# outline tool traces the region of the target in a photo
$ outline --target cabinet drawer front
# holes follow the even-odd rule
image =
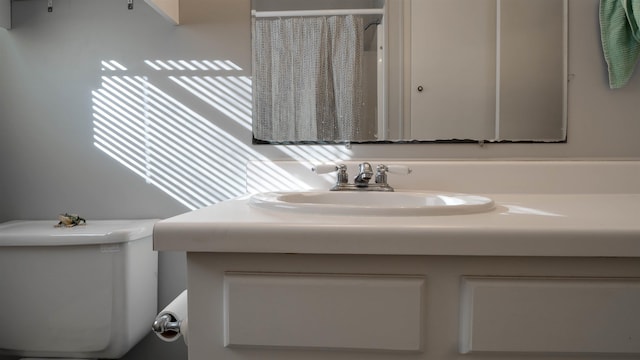
[[[359,349],[397,351],[419,351],[421,347],[421,331],[424,278],[410,276],[308,275],[273,273],[226,273],[224,279],[225,346],[276,347],[341,349]]]
[[[598,278],[543,278],[464,277],[462,283],[460,352],[532,352],[555,353],[640,353],[640,279]]]

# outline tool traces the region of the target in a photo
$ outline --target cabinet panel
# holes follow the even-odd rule
[[[273,273],[244,273],[228,272],[224,277],[225,346],[355,349],[398,351],[417,351],[421,350],[422,330],[422,311],[424,278],[408,276],[308,275]]]
[[[640,353],[640,278],[534,278],[464,277],[462,281],[460,353],[479,352],[587,353]]]

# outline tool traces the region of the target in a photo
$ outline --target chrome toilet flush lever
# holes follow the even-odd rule
[[[333,172],[337,172],[336,183],[329,191],[383,191],[390,192],[395,190],[387,183],[387,173],[401,174],[405,175],[410,174],[412,170],[408,166],[400,165],[385,165],[381,164],[376,166],[375,175],[371,164],[366,161],[358,165],[358,173],[355,177],[353,183],[349,183],[347,170],[347,166],[343,164],[336,165],[334,164],[324,164],[313,167],[312,170],[317,174],[324,174]],[[369,182],[374,177],[374,183]]]
[[[181,321],[179,321],[169,314],[163,314],[154,320],[152,325],[152,329],[155,333],[159,333],[173,332],[177,334],[181,333]]]

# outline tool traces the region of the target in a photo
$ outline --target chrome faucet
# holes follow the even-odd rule
[[[357,176],[356,176],[354,180],[354,184],[357,186],[368,186],[370,181],[373,176],[373,172],[371,164],[367,162],[363,162],[358,166],[359,170],[359,172]]]
[[[377,165],[375,175],[371,163],[364,162],[358,165],[358,173],[355,177],[353,183],[349,183],[347,170],[347,166],[343,164],[337,165],[322,165],[312,168],[315,173],[322,174],[337,171],[337,176],[335,185],[329,191],[376,191],[391,192],[395,190],[387,184],[387,173],[390,172],[401,174],[408,174],[412,171],[409,167],[400,165]],[[374,183],[369,182],[374,177]]]

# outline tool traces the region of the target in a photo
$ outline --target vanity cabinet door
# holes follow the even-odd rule
[[[424,278],[407,276],[291,274],[281,273],[247,273],[232,272],[224,274],[224,299],[225,347],[313,348],[318,349],[351,349],[397,351],[420,351],[422,341],[422,311]]]
[[[503,277],[464,277],[462,281],[460,353],[493,352],[536,353],[590,353],[613,354],[640,354],[640,278],[535,278]]]

